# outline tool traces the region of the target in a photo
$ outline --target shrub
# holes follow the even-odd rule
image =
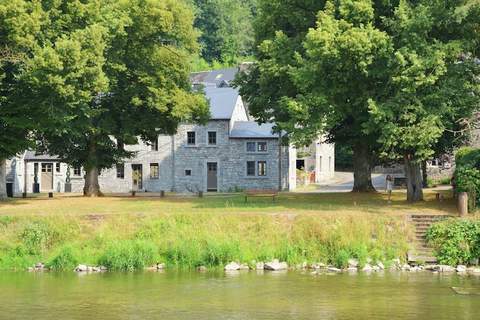
[[[158,251],[156,246],[149,242],[134,240],[124,240],[122,241],[118,241],[108,246],[101,258],[99,260],[99,264],[105,266],[110,270],[125,271],[131,271],[144,269],[146,267],[155,263],[158,256]]]
[[[478,149],[470,147],[462,147],[457,150],[455,154],[455,163],[457,167],[473,167],[480,168],[480,149]]]
[[[469,210],[470,212],[474,211],[480,199],[480,170],[476,168],[466,167],[457,167],[455,172],[456,182],[456,192],[467,192],[469,197]]]
[[[36,255],[40,254],[50,248],[59,236],[58,232],[52,229],[47,223],[39,221],[35,221],[26,225],[22,232],[20,236],[23,244],[28,251],[32,255]]]
[[[348,265],[348,261],[350,257],[350,255],[349,251],[344,249],[341,249],[335,254],[334,259],[334,265],[338,268],[346,268]]]
[[[427,241],[432,244],[435,250],[435,254],[440,263],[449,265],[466,264],[472,260],[480,257],[480,220],[461,220],[451,219],[446,221],[433,224],[427,232]]]
[[[50,268],[56,270],[71,270],[75,268],[79,262],[77,252],[70,246],[63,246],[53,258],[48,261],[46,265]]]

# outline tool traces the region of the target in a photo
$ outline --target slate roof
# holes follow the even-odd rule
[[[60,160],[58,156],[54,156],[47,154],[39,154],[34,151],[29,150],[25,152],[24,160],[29,161],[56,161]]]
[[[231,88],[217,88],[205,87],[205,94],[210,103],[210,107],[211,119],[231,119],[232,114],[239,96],[238,90]]]
[[[236,121],[233,125],[230,135],[231,138],[278,138],[278,134],[272,132],[274,124],[272,123],[259,124],[253,121]]]
[[[215,87],[228,86],[234,79],[238,71],[238,67],[234,67],[230,68],[208,71],[191,73],[190,78],[192,84],[203,84],[208,87]]]

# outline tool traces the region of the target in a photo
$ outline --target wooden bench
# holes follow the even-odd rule
[[[275,197],[278,196],[278,191],[273,189],[268,189],[260,190],[252,189],[250,190],[246,190],[245,193],[245,203],[247,203],[248,199],[248,197],[271,197],[273,202],[274,200],[275,202]]]

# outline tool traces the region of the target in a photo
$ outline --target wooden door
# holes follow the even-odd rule
[[[216,162],[208,162],[207,165],[207,191],[217,191],[217,185],[218,181],[217,176],[217,167],[218,167]]]
[[[136,191],[143,189],[143,174],[142,165],[140,164],[132,164],[132,182],[133,190]]]
[[[42,163],[41,166],[41,187],[42,191],[51,191],[53,188],[53,163]]]

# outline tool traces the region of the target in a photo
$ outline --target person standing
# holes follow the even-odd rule
[[[389,175],[387,175],[386,178],[386,191],[388,195],[388,203],[392,202],[391,201],[391,196],[393,188],[393,176]]]

